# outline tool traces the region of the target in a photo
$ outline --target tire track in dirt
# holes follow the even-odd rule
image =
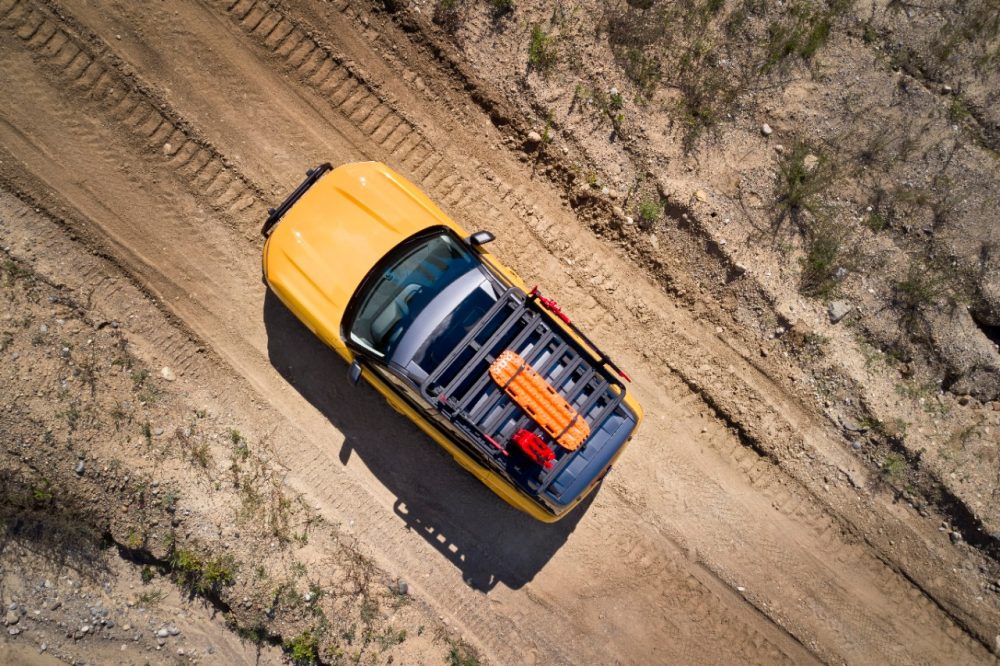
[[[476,608],[480,602],[467,602],[457,608],[451,607],[456,617],[465,618],[472,618],[472,620],[483,620],[478,614]],[[386,536],[380,532],[390,527],[391,517],[384,514],[381,522],[373,525],[369,523],[362,532],[363,536],[375,536],[369,532],[373,530],[381,537]],[[752,631],[747,634],[747,639],[735,644],[756,647],[767,642],[761,635]],[[672,598],[676,596],[668,580],[658,581],[654,588],[663,592],[664,595]],[[699,592],[699,597],[703,602],[708,601],[710,607],[715,596],[701,585]],[[620,533],[619,543],[633,542],[636,538],[635,534]],[[505,653],[503,644],[495,642],[490,646],[495,654],[501,655]],[[88,140],[85,135],[80,140],[89,153],[93,148],[92,142]],[[455,597],[454,590],[442,591],[438,598],[446,598],[450,595]],[[162,337],[152,336],[153,344],[163,344],[167,341]],[[377,543],[382,542],[391,543],[392,539],[379,538],[372,540]],[[649,545],[645,548],[651,552],[659,549],[658,546]],[[487,623],[473,621],[472,626],[484,625]],[[350,512],[356,515],[364,515],[369,512],[358,511],[360,512]],[[316,470],[322,470],[325,466],[311,466]],[[36,167],[34,171],[48,172],[45,168],[41,170]],[[727,637],[732,638],[731,631],[726,630]],[[719,636],[720,645],[727,641]],[[187,176],[196,175],[197,172],[187,172]],[[193,180],[189,176],[188,180],[189,184],[194,184]],[[328,484],[329,477],[323,480]],[[316,478],[317,486],[321,480]],[[492,626],[496,626],[495,618]],[[564,661],[574,661],[569,658]],[[125,116],[126,119],[132,116]],[[525,633],[522,628],[521,633]],[[169,301],[169,297],[165,300]]]
[[[452,174],[449,174],[437,181],[433,181],[445,187],[450,188],[457,184],[460,180]],[[405,146],[407,139],[416,147],[420,142],[412,138],[412,132],[394,144],[397,148]],[[360,105],[364,95],[359,95],[356,90],[353,95],[349,95],[343,100],[356,99],[351,108],[360,108],[360,106],[355,107],[355,105]],[[460,194],[451,196],[448,200],[458,203],[468,196],[468,188]],[[301,55],[304,50],[301,45],[297,45],[288,51],[289,54],[297,54]],[[612,334],[614,329],[610,325],[608,312],[604,312],[605,325]],[[388,138],[397,132],[398,126],[394,129],[384,135]],[[596,301],[592,301],[593,305],[592,310],[596,311],[600,310]],[[433,167],[427,173],[429,178],[433,172]],[[412,150],[412,148],[403,148],[403,150]],[[457,190],[450,190],[454,192]]]

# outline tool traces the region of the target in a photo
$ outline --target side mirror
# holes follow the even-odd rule
[[[362,375],[362,367],[358,360],[354,360],[351,365],[349,369],[348,376],[349,380],[352,385],[356,385],[360,379]]]
[[[495,236],[490,231],[477,231],[467,238],[467,242],[475,248],[495,240]]]

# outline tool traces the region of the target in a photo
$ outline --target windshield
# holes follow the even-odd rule
[[[401,245],[388,260],[388,268],[381,274],[366,281],[366,292],[358,295],[360,304],[350,328],[350,340],[382,357],[391,356],[407,327],[431,301],[454,281],[479,267],[479,260],[456,238],[445,230],[432,237]]]

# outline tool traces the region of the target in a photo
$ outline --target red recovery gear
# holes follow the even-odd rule
[[[515,443],[529,458],[546,469],[551,469],[555,455],[551,448],[545,445],[542,439],[533,433],[525,429],[520,429],[512,436],[511,441]]]

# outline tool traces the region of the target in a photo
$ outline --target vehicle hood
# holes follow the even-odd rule
[[[265,277],[278,296],[320,336],[338,335],[345,310],[356,289],[374,265],[394,247],[407,238],[429,227],[446,226],[463,236],[467,233],[456,225],[432,202],[410,182],[383,164],[369,162],[347,164],[329,172],[310,187],[282,218],[269,236],[264,257]]]

